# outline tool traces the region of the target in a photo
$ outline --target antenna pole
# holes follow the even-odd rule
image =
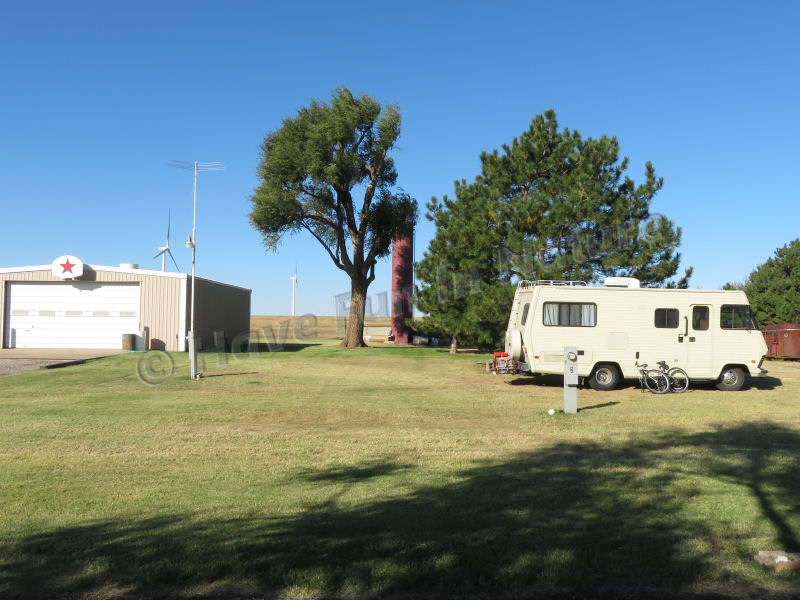
[[[193,204],[193,213],[192,242],[191,246],[192,254],[191,309],[189,337],[190,369],[190,375],[192,380],[199,379],[199,374],[197,364],[197,352],[195,332],[194,326],[195,322],[195,283],[196,249],[196,225],[197,203],[197,182],[198,164],[195,160],[194,165]]]
[[[190,322],[190,329],[188,333],[188,338],[191,379],[200,379],[197,363],[197,351],[194,327],[195,327],[196,257],[196,227],[197,205],[197,177],[199,171],[220,171],[226,169],[220,162],[202,163],[195,161],[191,163],[180,161],[171,161],[168,165],[180,168],[194,170],[193,195],[193,220],[192,233],[186,243],[186,247],[192,249],[192,272]]]
[[[190,323],[190,332],[193,336],[194,330],[195,306],[195,275],[196,253],[196,225],[197,203],[197,182],[198,164],[195,160],[194,165],[193,205],[192,252],[192,301]]]

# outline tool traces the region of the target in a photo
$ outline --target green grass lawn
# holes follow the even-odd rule
[[[261,330],[263,336],[274,339],[276,337],[289,340],[304,341],[305,337],[304,333],[313,333],[314,338],[343,338],[346,322],[346,317],[305,315],[301,317],[281,316],[251,316],[251,330]],[[368,317],[364,320],[366,326],[391,328],[391,318],[375,317]]]
[[[563,403],[559,381],[488,375],[482,367],[488,356],[468,353],[452,357],[445,350],[383,347],[343,351],[333,339],[314,339],[246,357],[205,355],[205,378],[190,382],[186,355],[174,354],[176,373],[163,386],[144,385],[137,376],[138,354],[120,355],[76,366],[0,377],[0,597],[108,597],[265,596],[283,598],[370,598],[410,594],[482,597],[564,590],[604,591],[609,594],[706,593],[761,597],[791,595],[800,589],[798,572],[769,572],[751,559],[758,550],[800,551],[800,363],[769,363],[770,377],[741,392],[723,393],[708,387],[681,395],[655,396],[630,387],[607,393],[579,390],[579,415],[546,414]]]

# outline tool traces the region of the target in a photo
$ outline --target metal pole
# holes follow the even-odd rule
[[[178,161],[169,161],[169,166],[186,169],[193,169],[194,173],[193,194],[193,223],[192,232],[185,246],[192,249],[192,275],[190,321],[190,328],[188,334],[188,342],[190,357],[191,379],[199,379],[200,375],[197,362],[197,349],[195,343],[195,317],[196,269],[196,226],[197,204],[197,181],[198,173],[202,171],[219,171],[224,170],[225,166],[218,162],[201,163],[197,161],[192,162]]]
[[[192,298],[191,305],[190,328],[189,337],[190,363],[191,379],[199,379],[197,364],[197,352],[194,328],[195,318],[195,275],[196,253],[196,223],[197,201],[197,182],[198,164],[195,160],[194,165],[193,207],[192,252],[192,279],[191,294]]]
[[[196,224],[197,202],[197,182],[198,164],[195,160],[194,167],[193,205],[193,220],[192,239],[193,243],[192,254],[192,298],[190,330],[194,333],[195,302],[195,298],[194,294],[195,290],[195,271],[196,249]]]
[[[295,291],[296,283],[297,279],[295,274],[295,276],[291,277],[292,283],[292,306],[291,315],[295,317]]]

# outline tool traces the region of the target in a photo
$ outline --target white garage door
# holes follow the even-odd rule
[[[140,289],[138,284],[64,283],[49,284],[11,283],[8,287],[6,323],[6,348],[121,348],[123,333],[135,333],[139,332]]]

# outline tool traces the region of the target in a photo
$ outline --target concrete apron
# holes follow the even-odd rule
[[[32,359],[54,361],[82,361],[124,353],[121,349],[30,349],[13,348],[15,349],[0,349],[0,359]]]

